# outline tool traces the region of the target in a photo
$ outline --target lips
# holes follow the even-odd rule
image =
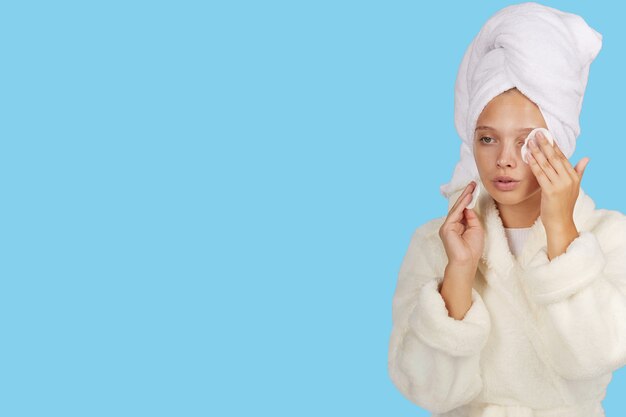
[[[510,182],[518,182],[518,181],[511,177],[505,176],[499,176],[494,178],[494,181],[499,182],[507,183]]]
[[[519,183],[519,181],[511,180],[495,180],[493,181],[495,188],[501,191],[510,191],[515,189]]]

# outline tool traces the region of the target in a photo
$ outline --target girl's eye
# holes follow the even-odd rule
[[[482,140],[484,139],[488,139],[493,140],[492,138],[488,137],[482,137],[478,140],[481,141],[484,143],[492,143],[490,142],[486,142]]]

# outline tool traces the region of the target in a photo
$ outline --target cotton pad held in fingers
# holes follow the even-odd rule
[[[474,188],[472,199],[468,205],[467,204],[466,208],[470,209],[474,208],[480,194],[480,184],[477,180],[476,182],[475,189]]]
[[[548,141],[553,147],[554,139],[550,131],[544,128],[535,128],[530,132],[525,140],[525,142],[521,149],[521,153],[522,159],[526,164],[529,164],[528,160],[530,151],[528,144],[529,140],[534,139],[537,132],[541,131],[548,140]],[[535,143],[539,144],[538,142],[535,138]]]

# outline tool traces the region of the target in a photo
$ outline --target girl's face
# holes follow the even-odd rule
[[[548,128],[538,107],[518,90],[514,88],[493,98],[484,109],[478,118],[473,140],[474,155],[481,180],[485,188],[496,202],[506,205],[516,205],[527,200],[532,197],[540,198],[540,186],[529,165],[522,161],[521,149],[528,134],[532,129],[539,127]],[[519,182],[510,190],[502,190],[497,187],[494,179],[498,176],[508,176]]]

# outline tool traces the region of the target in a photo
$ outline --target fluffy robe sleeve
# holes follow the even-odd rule
[[[424,233],[428,226],[423,226],[415,231],[400,269],[392,306],[393,325],[389,344],[388,369],[391,380],[404,396],[421,407],[432,412],[443,413],[468,403],[482,391],[482,382],[479,370],[480,353],[487,341],[491,326],[489,314],[478,292],[472,288],[472,305],[462,320],[457,320],[449,316],[444,301],[439,292],[447,259],[438,233]]]
[[[555,369],[562,377],[569,379],[584,379],[597,377],[615,370],[626,364],[626,216],[619,212],[604,210],[604,216],[593,229],[579,232],[579,236],[573,240],[564,253],[549,261],[546,246],[531,259],[525,273],[526,290],[537,307],[537,324],[540,335]]]

